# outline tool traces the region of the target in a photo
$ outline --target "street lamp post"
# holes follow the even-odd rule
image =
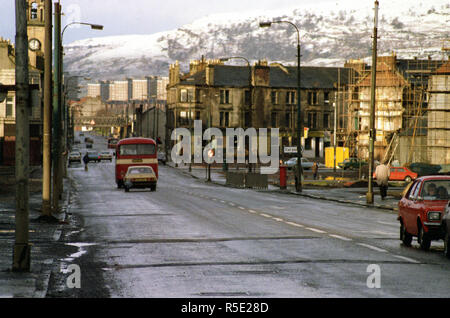
[[[221,58],[220,61],[223,62],[228,61],[231,59],[242,59],[246,61],[248,68],[249,73],[248,82],[250,99],[249,101],[250,117],[251,119],[252,113],[253,96],[252,87],[252,75],[251,66],[249,61],[247,58],[238,56],[233,56],[235,57],[231,57]],[[248,127],[245,127],[245,113],[246,112],[242,111],[242,127],[243,125],[244,129]],[[252,173],[252,167],[250,162],[248,162],[248,171]],[[249,151],[251,151],[250,146],[249,144]],[[250,126],[252,121],[250,118]],[[250,160],[250,155],[249,158]]]
[[[297,137],[297,173],[296,192],[302,192],[302,171],[301,160],[302,156],[301,147],[302,127],[301,114],[301,97],[300,99],[301,91],[301,86],[300,63],[300,57],[301,59],[300,50],[300,33],[298,27],[293,23],[289,21],[279,20],[280,21],[264,22],[260,22],[259,27],[270,27],[274,23],[288,23],[296,29],[297,33],[297,127],[297,132],[298,130]]]

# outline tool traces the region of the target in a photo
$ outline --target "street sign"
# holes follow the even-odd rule
[[[297,147],[293,146],[295,147],[284,147],[284,153],[297,153]]]

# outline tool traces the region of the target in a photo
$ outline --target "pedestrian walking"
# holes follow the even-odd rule
[[[314,162],[312,167],[313,177],[314,180],[317,180],[318,174],[318,163],[316,162]]]
[[[388,182],[390,175],[390,167],[384,163],[382,163],[376,167],[375,174],[376,181],[380,189],[380,194],[383,201],[387,195],[388,186]]]
[[[89,159],[88,154],[86,153],[83,158],[83,161],[85,165],[85,171],[88,171],[88,167]]]

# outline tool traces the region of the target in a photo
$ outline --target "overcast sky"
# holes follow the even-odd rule
[[[191,22],[206,15],[227,12],[238,12],[256,10],[269,10],[294,7],[300,4],[309,4],[321,2],[337,3],[337,0],[197,0],[191,1],[179,0],[70,0],[61,0],[65,15],[62,22],[63,28],[69,21],[79,21],[105,25],[104,31],[92,31],[89,27],[74,25],[64,33],[64,43],[69,43],[75,40],[93,37],[129,34],[148,34],[175,29],[183,25]],[[14,0],[0,0],[0,36],[14,40],[15,33]]]

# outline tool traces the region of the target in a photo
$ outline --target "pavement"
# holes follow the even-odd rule
[[[42,203],[41,189],[42,181],[42,170],[38,167],[31,167],[29,183],[29,241],[31,245],[31,267],[30,272],[12,272],[13,249],[15,241],[15,208],[14,167],[4,167],[0,167],[0,298],[45,298],[55,258],[55,249],[64,225],[69,205],[70,185],[68,180],[64,180],[64,191],[60,205],[61,209],[60,213],[52,215],[56,218],[49,222],[42,219],[40,211]]]
[[[398,203],[403,187],[390,187],[388,191],[388,196],[382,201],[377,187],[374,188],[374,203],[369,205],[366,201],[367,186],[363,187],[360,181],[350,181],[344,182],[329,180],[311,180],[307,179],[303,181],[302,193],[296,192],[293,180],[288,180],[288,184],[286,189],[280,189],[277,178],[269,178],[268,190],[254,190],[257,191],[265,191],[283,194],[295,195],[312,198],[356,205],[366,207],[377,208],[392,211],[396,213],[398,210]],[[167,165],[180,170],[185,174],[197,179],[206,181],[207,177],[206,168],[202,166],[191,166],[191,172],[188,165],[177,165],[177,168],[171,161]],[[211,167],[211,182],[217,185],[226,186],[226,177],[221,167]],[[241,167],[242,168],[238,169],[242,171],[246,169]],[[237,171],[235,168],[229,171]]]

